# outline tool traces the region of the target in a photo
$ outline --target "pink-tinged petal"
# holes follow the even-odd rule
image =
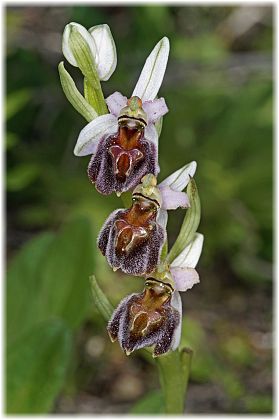
[[[143,108],[144,110],[147,114],[148,119],[148,123],[153,123],[168,112],[168,108],[163,97],[159,99],[155,99],[154,101],[147,101],[143,103]]]
[[[115,134],[118,130],[118,126],[117,119],[114,115],[110,114],[106,114],[96,118],[96,119],[92,121],[83,128],[80,133],[73,153],[77,156],[83,156],[95,153],[99,142],[104,136],[109,136]]]
[[[127,105],[127,97],[123,96],[120,92],[114,92],[113,94],[106,98],[106,102],[109,109],[111,113],[117,117],[118,117],[121,110],[123,108]]]
[[[201,254],[203,245],[204,237],[201,233],[196,233],[193,240],[186,247],[177,257],[172,263],[171,266],[174,267],[189,268],[187,267],[194,268],[195,268],[197,264]]]
[[[148,141],[152,143],[157,147],[158,147],[158,134],[156,129],[154,125],[155,124],[149,124],[145,127],[144,134],[144,138]]]
[[[161,208],[160,208],[158,212],[156,220],[159,225],[165,230],[167,225],[168,218],[168,214],[167,211]]]
[[[132,95],[133,96],[137,96],[142,99],[143,102],[155,99],[162,83],[163,78],[165,73],[169,52],[169,41],[167,37],[164,37],[158,42],[147,59],[144,66]]]
[[[178,170],[161,182],[159,186],[161,187],[168,186],[173,190],[178,191],[183,191],[184,189],[187,185],[191,177],[195,176],[194,175],[196,170],[197,164],[195,161],[193,161]]]
[[[185,208],[189,208],[190,204],[187,194],[183,192],[173,190],[167,186],[161,187],[163,186],[159,185],[160,193],[161,191],[162,203],[162,209],[169,210],[174,210],[180,207]]]
[[[176,290],[181,291],[185,291],[192,288],[194,284],[200,283],[199,282],[199,276],[197,272],[194,268],[189,268],[173,267],[171,266],[170,270],[174,280],[175,284]]]
[[[180,343],[181,339],[182,318],[182,303],[180,295],[177,291],[175,291],[172,296],[171,301],[171,306],[178,311],[179,315],[179,322],[174,332],[173,339],[172,337],[171,349],[175,351],[178,347]]]

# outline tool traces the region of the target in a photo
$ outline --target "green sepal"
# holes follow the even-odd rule
[[[200,201],[196,184],[193,178],[191,178],[188,184],[187,189],[187,193],[190,203],[190,208],[186,210],[186,214],[180,230],[179,234],[166,259],[169,264],[180,254],[191,241],[194,237],[200,222],[201,210]]]
[[[159,138],[162,130],[163,122],[163,117],[160,117],[155,123],[155,125],[154,123],[158,136]]]
[[[160,257],[161,262],[164,262],[167,256],[168,252],[168,240],[166,240],[162,248],[161,254]]]
[[[91,87],[93,92],[90,94],[91,100],[90,104],[96,109],[99,115],[105,114],[108,112],[107,108],[100,83],[100,80],[97,71],[93,56],[87,43],[79,32],[77,28],[73,27],[72,26],[69,38],[69,45],[76,61],[80,69],[84,76],[87,80]]]
[[[68,100],[76,110],[78,112],[89,122],[95,119],[98,115],[94,108],[88,103],[78,90],[73,79],[72,78],[65,68],[63,62],[59,62],[58,68],[61,84],[63,91]]]

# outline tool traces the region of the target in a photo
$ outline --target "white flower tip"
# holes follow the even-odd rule
[[[100,80],[107,81],[113,73],[116,67],[117,63],[117,55],[115,43],[109,26],[106,24],[101,24],[93,27],[88,30],[90,34],[94,40],[97,50],[95,59],[96,59],[97,70]]]
[[[159,44],[161,42],[163,46],[166,50],[166,53],[167,51],[169,55],[170,45],[170,43],[168,37],[167,38],[166,36],[162,38],[160,42],[159,40]]]
[[[193,178],[194,175],[196,171],[197,167],[197,162],[195,161],[193,161],[189,163],[188,172],[190,177]]]
[[[183,167],[176,171],[160,183],[160,187],[163,187],[168,186],[175,191],[183,191],[187,185],[189,181],[194,175],[196,171],[197,165],[197,161],[193,161],[188,164],[184,165]]]
[[[168,59],[170,46],[169,41],[167,37],[163,37],[156,45],[148,57],[145,63],[137,83],[133,92],[131,96],[137,96],[141,98],[143,102],[155,99],[162,83],[166,68]]]
[[[96,54],[96,46],[94,40],[89,33],[86,28],[79,24],[75,22],[71,22],[66,25],[63,33],[62,42],[62,51],[65,57],[69,63],[78,68],[78,64],[75,58],[71,48],[69,44],[70,37],[71,35],[74,31],[78,31],[79,33],[83,38],[87,44],[90,50],[92,57],[92,59],[94,59]]]
[[[175,267],[184,268],[195,268],[199,260],[202,251],[204,239],[203,235],[199,233],[196,233],[193,239],[184,249],[175,259],[172,263],[171,266],[175,268]]]

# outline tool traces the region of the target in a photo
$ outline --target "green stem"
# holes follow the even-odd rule
[[[186,392],[189,378],[192,355],[192,350],[188,348],[184,348],[180,351],[177,350],[166,355],[156,358],[156,360],[159,372],[160,381],[164,397],[165,407],[165,414],[183,414],[185,407]]]
[[[103,115],[107,113],[108,111],[105,101],[103,93],[100,82],[97,84],[97,88],[91,85],[88,79],[85,76],[84,81],[84,92],[85,98],[89,104],[95,108],[99,115]]]

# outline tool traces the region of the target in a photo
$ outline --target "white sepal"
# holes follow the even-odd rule
[[[185,248],[174,260],[171,264],[171,267],[190,268],[195,268],[197,264],[201,254],[203,245],[204,237],[201,233],[196,233],[193,239]]]
[[[193,161],[176,171],[159,184],[160,187],[169,186],[172,190],[179,191],[183,191],[187,185],[191,177],[195,176],[194,175],[196,170],[197,164],[195,161]]]
[[[100,79],[104,81],[108,80],[113,73],[116,67],[117,63],[117,56],[115,43],[109,27],[107,24],[102,24],[100,25],[96,25],[89,29],[89,34],[91,35],[96,46],[96,51],[95,58],[97,71]]]
[[[80,133],[73,153],[77,156],[83,156],[95,153],[99,142],[103,137],[115,134],[118,130],[118,126],[117,119],[114,115],[110,114],[106,114],[96,118],[96,119],[92,121],[83,128]]]
[[[165,231],[166,228],[168,219],[168,215],[167,211],[161,208],[160,208],[157,214],[156,221]]]
[[[171,306],[179,312],[179,323],[174,332],[172,339],[171,348],[172,350],[176,350],[178,347],[180,343],[181,339],[182,317],[182,303],[181,298],[179,292],[175,291],[174,292],[171,299]]]
[[[149,124],[145,127],[144,132],[144,137],[147,141],[152,142],[157,148],[158,146],[158,134],[156,129],[154,125],[155,124]]]
[[[143,102],[147,101],[154,100],[160,88],[165,72],[169,54],[169,41],[167,37],[164,37],[158,42],[147,59],[141,73],[132,95],[133,96],[138,96]]]

